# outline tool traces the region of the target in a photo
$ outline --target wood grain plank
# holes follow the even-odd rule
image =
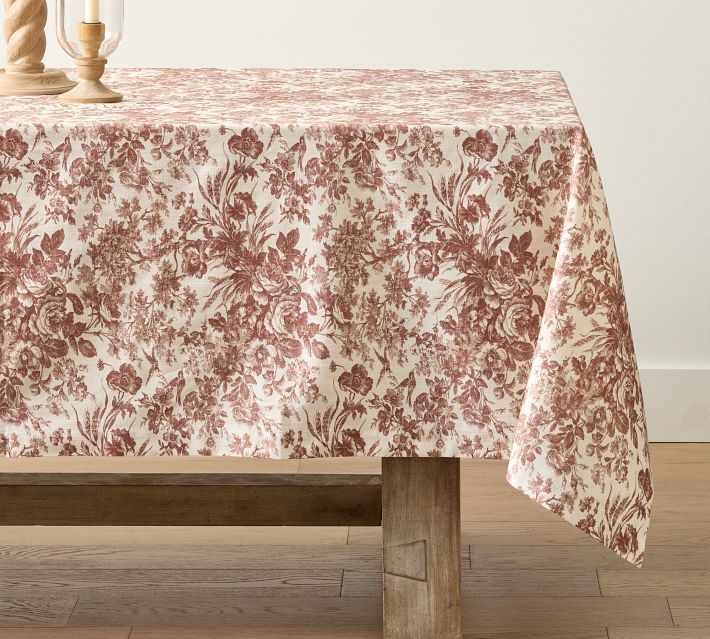
[[[520,545],[578,545],[596,547],[598,544],[582,531],[556,518],[555,522],[505,521],[485,521],[473,522],[467,521],[462,523],[462,543],[476,545],[499,545],[503,546]],[[368,530],[365,526],[359,530]]]
[[[298,473],[299,460],[271,460],[265,459],[207,456],[176,457],[164,456],[138,457],[49,457],[27,458],[9,458],[2,456],[0,460],[0,473],[61,473],[66,472],[89,473],[207,473],[211,472],[224,473]]]
[[[608,639],[708,639],[710,636],[710,626],[699,628],[683,628],[679,627],[659,629],[659,628],[636,627],[630,628],[624,628],[608,627]]]
[[[596,597],[600,596],[599,586],[595,571],[524,571],[486,570],[462,570],[462,593],[463,597],[528,596],[563,596]],[[347,597],[376,596],[382,593],[383,581],[381,572],[369,571],[344,570],[342,596]]]
[[[295,543],[313,545],[343,545],[347,543],[348,527],[304,526],[300,527],[272,526],[231,527],[227,526],[195,527],[179,526],[141,527],[119,526],[92,527],[78,526],[16,526],[2,528],[0,539],[5,546],[71,546],[82,547],[102,545],[183,545],[188,542],[196,546],[223,545],[287,545]]]
[[[561,522],[559,516],[545,509],[521,493],[517,495],[478,495],[462,496],[462,522],[523,521],[546,523]],[[710,521],[710,494],[695,499],[696,495],[683,495],[677,494],[665,495],[659,494],[654,500],[652,517],[670,521],[684,518],[696,521]]]
[[[710,627],[710,597],[672,597],[668,598],[669,605],[676,625],[683,627],[696,627],[700,626],[705,627]]]
[[[507,521],[462,521],[462,544],[515,546],[516,545],[585,545],[596,548],[598,544],[582,531],[566,523],[555,517],[553,522]],[[348,543],[359,545],[365,544],[380,545],[382,537],[380,527],[360,527],[352,526],[348,533]],[[687,541],[687,545],[701,545],[693,542],[707,539],[710,543],[710,532],[708,525],[699,523],[691,529],[683,526],[683,540]],[[678,536],[664,537],[658,535],[657,540],[661,538],[675,542]],[[660,528],[654,520],[654,529]]]
[[[78,566],[84,569],[167,569],[178,567],[185,569],[253,569],[258,570],[311,569],[315,566],[347,568],[369,568],[377,570],[382,566],[382,549],[369,546],[305,546],[301,545],[279,546],[219,545],[202,547],[191,545],[177,545],[166,548],[160,545],[133,546],[129,545],[95,546],[85,548],[66,546],[31,546],[19,547],[2,545],[0,549],[0,571],[15,569],[74,569]],[[468,547],[462,553],[462,560],[468,561]]]
[[[657,517],[652,512],[652,521],[647,542],[653,546],[668,545],[710,547],[710,514],[705,521],[691,520],[692,513],[687,513],[680,517],[673,519],[666,519],[661,516]]]
[[[686,478],[670,478],[660,479],[654,476],[654,482],[655,497],[660,498],[664,509],[668,504],[663,502],[671,502],[677,499],[688,500],[688,505],[694,510],[707,512],[708,494],[710,487],[710,474],[702,477]],[[474,503],[479,499],[483,501],[502,500],[514,504],[522,504],[532,502],[529,498],[506,483],[492,485],[487,477],[475,477],[467,484],[465,480],[466,476],[462,475],[463,486],[462,495],[462,504],[469,500]],[[700,466],[710,470],[710,464]]]
[[[105,625],[151,627],[171,626],[194,627],[236,627],[240,629],[267,627],[272,633],[278,629],[286,638],[298,631],[302,632],[316,628],[342,629],[347,628],[379,630],[381,626],[381,599],[357,598],[250,598],[236,597],[230,594],[206,593],[177,594],[161,593],[142,593],[138,596],[127,594],[106,598],[101,596],[81,597],[75,608],[68,625],[74,627]]]
[[[706,464],[696,464],[692,467],[697,470],[702,469],[707,471],[704,475],[697,471],[692,478],[671,475],[658,477],[654,467],[653,485],[656,495],[676,494],[683,495],[694,495],[705,496],[710,488],[710,463]],[[668,466],[674,469],[678,466]]]
[[[684,504],[680,503],[673,503],[671,499],[667,501],[659,499],[659,505],[657,509],[655,506],[655,498],[651,517],[666,521],[681,520],[685,519],[689,521],[702,522],[706,524],[710,524],[710,504],[689,504],[687,510]]]
[[[242,628],[237,630],[202,628],[189,629],[181,628],[134,628],[130,639],[286,639],[282,632],[265,629],[246,629]],[[588,629],[568,629],[562,632],[546,631],[539,633],[534,631],[480,632],[475,629],[464,630],[464,639],[607,639],[606,630]],[[355,628],[348,628],[337,631],[327,628],[309,628],[299,632],[291,630],[288,639],[382,639],[381,630],[366,630]]]
[[[13,569],[17,570],[76,569],[77,565],[84,569],[171,569],[177,567],[182,569],[237,570],[251,569],[258,570],[294,570],[311,569],[315,566],[380,570],[382,563],[382,548],[366,545],[321,546],[313,545],[266,546],[256,545],[219,545],[202,547],[190,545],[177,545],[166,547],[159,545],[117,545],[84,547],[62,546],[2,546],[0,548],[0,572]],[[469,546],[462,547],[461,556],[462,565],[470,567]]]
[[[659,443],[650,445],[652,464],[667,464],[671,463],[685,465],[691,463],[705,463],[710,462],[710,443]]]
[[[132,629],[128,627],[122,628],[102,628],[98,627],[86,628],[65,628],[59,627],[37,628],[3,628],[0,634],[1,639],[128,639]]]
[[[100,598],[80,599],[70,621],[72,627],[94,625],[97,618],[103,620],[104,625],[125,625],[129,619],[137,626],[154,627],[169,625],[187,627],[202,627],[236,625],[240,628],[260,628],[305,631],[328,626],[335,637],[334,628],[379,630],[381,600],[377,598],[287,598],[279,600],[245,599],[197,595],[186,600],[160,594],[147,599],[124,596],[107,601]],[[603,629],[606,625],[629,626],[672,627],[671,619],[664,599],[650,598],[553,597],[549,598],[523,597],[465,598],[463,608],[467,626],[481,633],[519,632],[524,627],[530,633],[555,632],[559,634],[566,629]]]
[[[4,591],[0,593],[0,627],[43,626],[65,626],[77,601],[77,597],[73,595],[45,596],[34,593],[15,593]],[[4,634],[0,632],[0,638]]]
[[[665,598],[652,597],[640,598],[635,597],[615,598],[590,597],[480,597],[464,599],[464,622],[466,627],[475,628],[480,632],[520,631],[524,629],[533,632],[553,631],[558,633],[562,630],[588,628],[600,629],[612,625],[619,627],[645,625],[651,627],[672,627],[672,621]]]
[[[602,595],[614,597],[635,596],[710,597],[710,571],[672,570],[659,570],[623,571],[600,569],[598,573]]]
[[[513,522],[520,521],[540,522],[550,524],[554,522],[561,523],[559,516],[547,510],[521,493],[501,495],[462,495],[462,523],[474,522],[507,521]]]
[[[283,629],[255,628],[222,629],[205,627],[183,628],[168,627],[164,628],[156,628],[134,627],[130,639],[382,639],[381,628],[353,627],[335,629],[328,627],[316,627],[317,619],[313,620],[314,625],[310,627],[299,628],[289,627],[286,635]]]
[[[127,592],[134,593],[141,590],[162,590],[194,592],[205,591],[231,592],[241,597],[294,596],[340,597],[343,570],[339,568],[327,570],[187,570],[180,569],[160,570],[7,570],[0,572],[0,592],[25,593],[65,593],[69,591],[78,595],[95,593],[100,591],[108,598],[117,593]]]
[[[652,459],[652,474],[654,482],[662,482],[666,480],[701,481],[707,481],[710,471],[710,462],[702,463],[689,463],[685,464],[679,463],[657,463]]]
[[[562,630],[558,630],[553,628],[535,629],[524,629],[501,631],[479,630],[474,627],[464,630],[464,639],[608,639],[607,633],[604,628],[567,628]]]
[[[347,541],[346,539],[347,544],[360,545],[368,545],[381,546],[382,542],[382,531],[381,527],[363,527],[351,526],[348,530]]]
[[[472,569],[566,570],[607,569],[629,571],[639,570],[597,543],[596,547],[578,546],[521,545],[517,546],[497,546],[489,545],[473,546],[471,551]],[[706,547],[674,546],[648,546],[643,570],[710,570],[710,553]]]
[[[520,521],[551,523],[561,518],[545,509],[521,493],[510,494],[501,492],[500,494],[492,494],[480,493],[476,495],[462,495],[462,522],[512,521]],[[683,493],[677,492],[667,493],[657,492],[653,504],[653,518],[669,521],[684,519],[690,521],[710,521],[710,493]]]

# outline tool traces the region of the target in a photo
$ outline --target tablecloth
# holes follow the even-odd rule
[[[633,563],[642,563],[652,495],[649,456],[641,392],[618,260],[597,164],[583,126],[562,77],[557,72],[297,70],[122,70],[109,73],[106,81],[127,96],[122,105],[65,107],[52,98],[5,98],[0,104],[0,451],[9,457],[51,455],[223,455],[272,458],[347,456],[438,456],[510,459],[507,479],[512,485]]]

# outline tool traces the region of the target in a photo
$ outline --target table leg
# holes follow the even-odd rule
[[[382,516],[383,536],[384,609],[383,623],[384,639],[461,639],[461,613],[460,464],[459,459],[437,458],[383,458]]]

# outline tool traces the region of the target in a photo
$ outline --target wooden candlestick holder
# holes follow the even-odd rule
[[[6,56],[7,62],[4,72],[0,69],[0,96],[54,95],[68,91],[76,85],[60,70],[46,69],[42,61],[46,48],[45,28],[47,20],[47,0],[5,0],[4,32],[7,44]]]
[[[83,54],[75,59],[78,73],[81,79],[80,83],[72,90],[60,96],[60,101],[65,104],[115,103],[123,101],[122,95],[107,88],[100,80],[104,73],[107,62],[106,58],[100,55],[100,48],[105,39],[106,28],[104,23],[88,23],[82,22],[79,26],[78,38],[81,45]]]

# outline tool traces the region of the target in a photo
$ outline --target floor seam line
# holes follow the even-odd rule
[[[77,606],[82,595],[78,594],[75,602],[65,624],[65,627],[70,627],[70,623]]]
[[[675,623],[674,618],[670,604],[669,598],[670,597],[666,596],[666,600],[668,609],[673,627],[677,627]]]

